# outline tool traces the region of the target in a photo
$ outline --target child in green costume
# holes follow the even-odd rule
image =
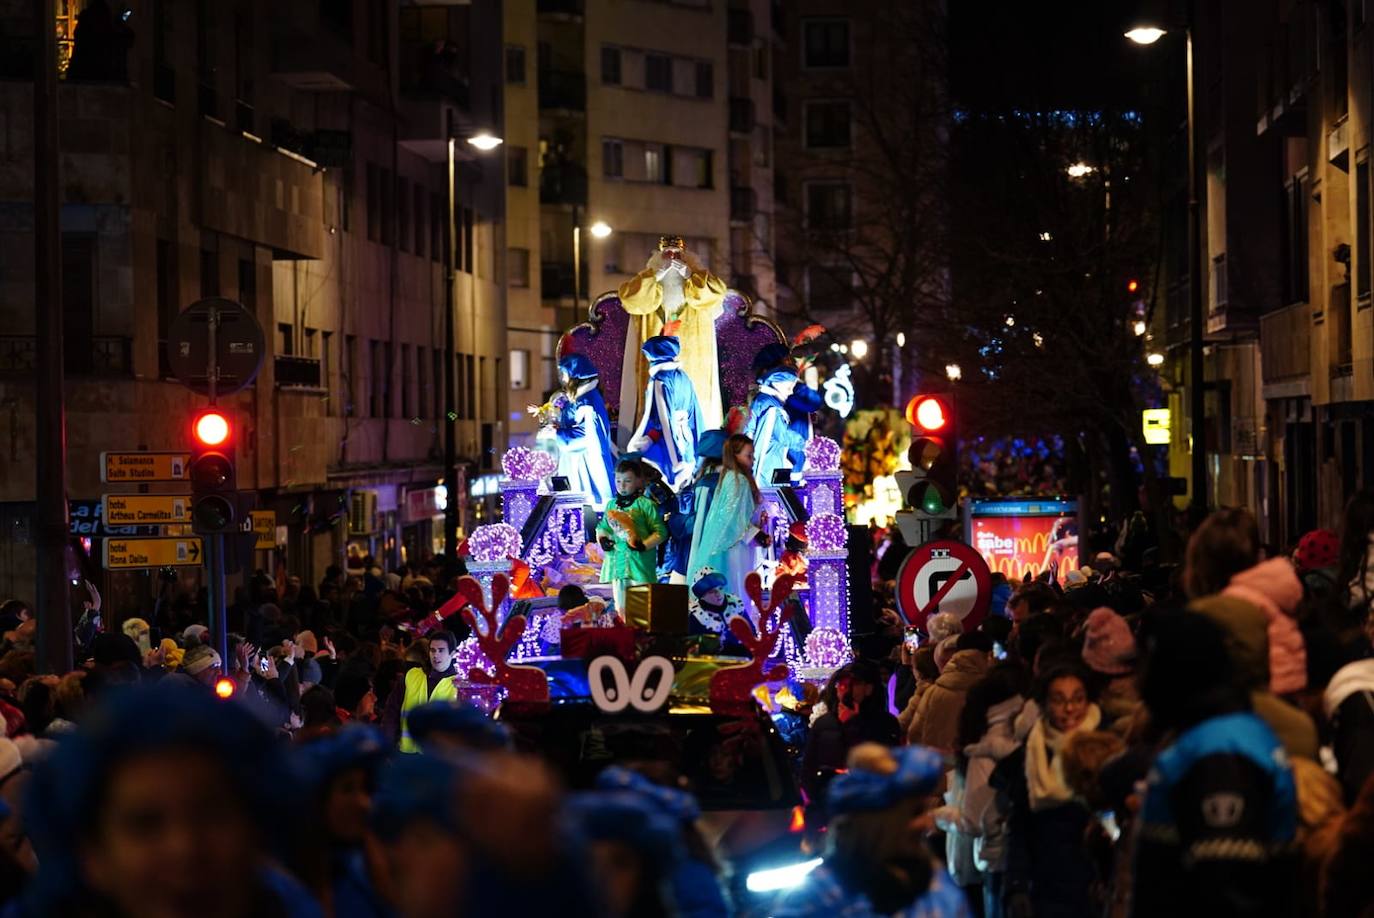
[[[606,553],[601,574],[603,582],[612,583],[616,611],[624,618],[626,586],[637,583],[654,583],[657,578],[657,546],[667,537],[667,530],[657,507],[644,493],[646,476],[638,460],[624,458],[616,465],[615,476],[617,495],[609,504],[596,529],[599,543]]]

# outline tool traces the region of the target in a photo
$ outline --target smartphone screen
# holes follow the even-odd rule
[[[914,627],[906,627],[904,635],[904,644],[911,650],[917,649],[921,646],[920,633],[918,629]]]

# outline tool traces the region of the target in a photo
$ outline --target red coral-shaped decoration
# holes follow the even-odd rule
[[[760,613],[757,635],[745,617],[737,616],[729,622],[732,633],[750,651],[752,658],[749,663],[720,669],[712,675],[709,685],[709,698],[712,711],[721,714],[744,714],[749,712],[753,703],[751,697],[754,688],[763,682],[785,680],[789,673],[787,665],[780,663],[769,669],[764,669],[780,638],[782,630],[790,620],[793,609],[783,606],[794,588],[794,579],[786,574],[775,578],[767,606],[763,603],[761,577],[756,571],[746,576],[745,589]],[[779,607],[783,608],[770,628],[769,622]]]
[[[507,690],[507,701],[519,704],[544,704],[550,699],[546,674],[536,667],[508,664],[507,658],[522,636],[527,623],[524,615],[512,615],[501,628],[498,624],[497,614],[509,591],[509,578],[499,573],[492,578],[492,605],[488,607],[480,582],[470,576],[459,578],[456,591],[466,604],[462,611],[463,618],[472,629],[485,656],[495,664],[496,673],[494,677],[476,668],[469,670],[467,677],[471,682],[500,684]]]

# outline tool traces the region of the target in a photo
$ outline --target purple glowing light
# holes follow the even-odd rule
[[[831,438],[818,436],[813,438],[804,446],[805,462],[805,468],[810,471],[823,472],[831,472],[839,470],[841,453],[839,444]]]
[[[505,523],[482,525],[474,529],[468,540],[469,551],[474,560],[480,562],[501,562],[513,557],[519,557],[522,545],[520,533],[515,527]]]
[[[837,630],[823,627],[814,630],[805,641],[806,658],[812,666],[829,669],[837,668],[846,664],[852,659],[852,653],[847,638]]]
[[[823,513],[812,517],[806,524],[809,552],[825,552],[840,551],[845,548],[847,539],[847,528],[844,518],[834,513]]]
[[[555,457],[546,452],[521,446],[516,446],[506,451],[502,458],[503,469],[508,479],[520,481],[538,481],[553,474],[557,467],[557,461]]]

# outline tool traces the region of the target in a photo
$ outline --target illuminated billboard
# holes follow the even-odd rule
[[[1026,573],[1036,576],[1052,563],[1056,563],[1060,580],[1066,572],[1079,568],[1079,509],[1077,501],[1053,499],[970,499],[965,504],[965,533],[967,540],[983,557],[993,573],[1003,573],[1010,581],[1020,581]]]

